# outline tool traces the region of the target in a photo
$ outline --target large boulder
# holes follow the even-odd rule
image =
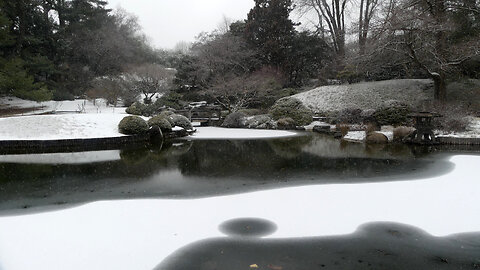
[[[366,143],[373,144],[384,144],[388,143],[388,139],[387,136],[381,133],[376,132],[372,132],[366,135]]]
[[[133,135],[146,133],[149,129],[149,127],[146,121],[140,117],[136,116],[127,116],[121,120],[118,126],[119,132],[123,134],[129,135]]]
[[[276,129],[277,126],[274,120],[268,115],[258,115],[254,116],[248,117],[246,119],[246,127],[247,127],[251,129]]]
[[[397,142],[401,142],[403,141],[413,134],[416,128],[404,126],[400,126],[393,129],[393,140]]]
[[[227,115],[221,126],[223,127],[230,128],[244,128],[246,125],[246,114],[242,112],[234,112],[228,115]]]
[[[282,118],[290,118],[294,120],[297,126],[301,126],[309,124],[313,121],[313,112],[305,106],[303,105],[301,101],[295,98],[287,97],[278,100],[272,107],[270,110],[270,114],[272,115],[274,120],[278,120]]]

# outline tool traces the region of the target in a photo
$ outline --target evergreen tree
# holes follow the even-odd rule
[[[288,54],[291,49],[294,35],[294,28],[295,24],[289,19],[289,15],[293,8],[293,4],[291,0],[255,0],[255,6],[249,12],[245,27],[245,36],[248,42],[261,51],[262,58],[265,64],[285,68],[288,62]]]

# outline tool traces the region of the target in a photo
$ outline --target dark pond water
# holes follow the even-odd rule
[[[196,198],[241,193],[256,190],[293,186],[320,184],[396,181],[443,174],[451,170],[453,166],[450,162],[431,153],[431,149],[404,145],[369,145],[342,142],[326,136],[308,134],[301,136],[287,138],[255,140],[212,140],[180,141],[147,148],[143,147],[108,151],[106,155],[111,157],[95,160],[89,158],[104,154],[106,152],[89,152],[81,158],[67,153],[61,153],[42,155],[12,155],[0,155],[0,214],[27,213],[49,209],[62,208],[84,203],[101,200],[145,198]],[[56,155],[56,159],[49,161],[49,155]]]

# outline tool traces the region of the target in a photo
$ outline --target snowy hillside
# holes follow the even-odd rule
[[[431,80],[417,79],[405,79],[403,80],[393,80],[373,82],[367,82],[355,84],[323,86],[293,96],[301,101],[308,107],[316,112],[323,112],[340,110],[346,108],[375,109],[379,108],[385,101],[392,100],[398,100],[414,107],[418,105],[423,101],[433,98],[433,83]]]

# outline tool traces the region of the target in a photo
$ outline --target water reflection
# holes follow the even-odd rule
[[[355,233],[348,235],[321,237],[312,237],[273,239],[266,239],[251,237],[225,237],[206,239],[188,245],[174,252],[155,268],[159,270],[194,269],[200,270],[223,269],[237,270],[252,268],[280,270],[287,269],[305,270],[318,269],[480,269],[480,233],[466,233],[442,237],[435,237],[418,228],[398,223],[382,222],[365,224],[359,227]],[[233,230],[237,230],[237,235],[245,235],[245,225],[253,228],[265,226],[269,221],[241,220],[228,221]]]
[[[129,148],[120,150],[119,159],[77,164],[70,162],[47,164],[30,163],[0,163],[0,213],[37,211],[40,206],[67,207],[72,204],[77,204],[101,200],[141,198],[194,198],[239,193],[262,189],[315,184],[373,182],[411,179],[443,174],[451,170],[454,166],[446,160],[431,155],[428,148],[415,148],[404,145],[389,145],[378,147],[341,142],[332,138],[318,135],[303,136],[279,139],[253,140],[222,140],[180,141],[152,147]],[[67,158],[72,153],[64,153]]]

